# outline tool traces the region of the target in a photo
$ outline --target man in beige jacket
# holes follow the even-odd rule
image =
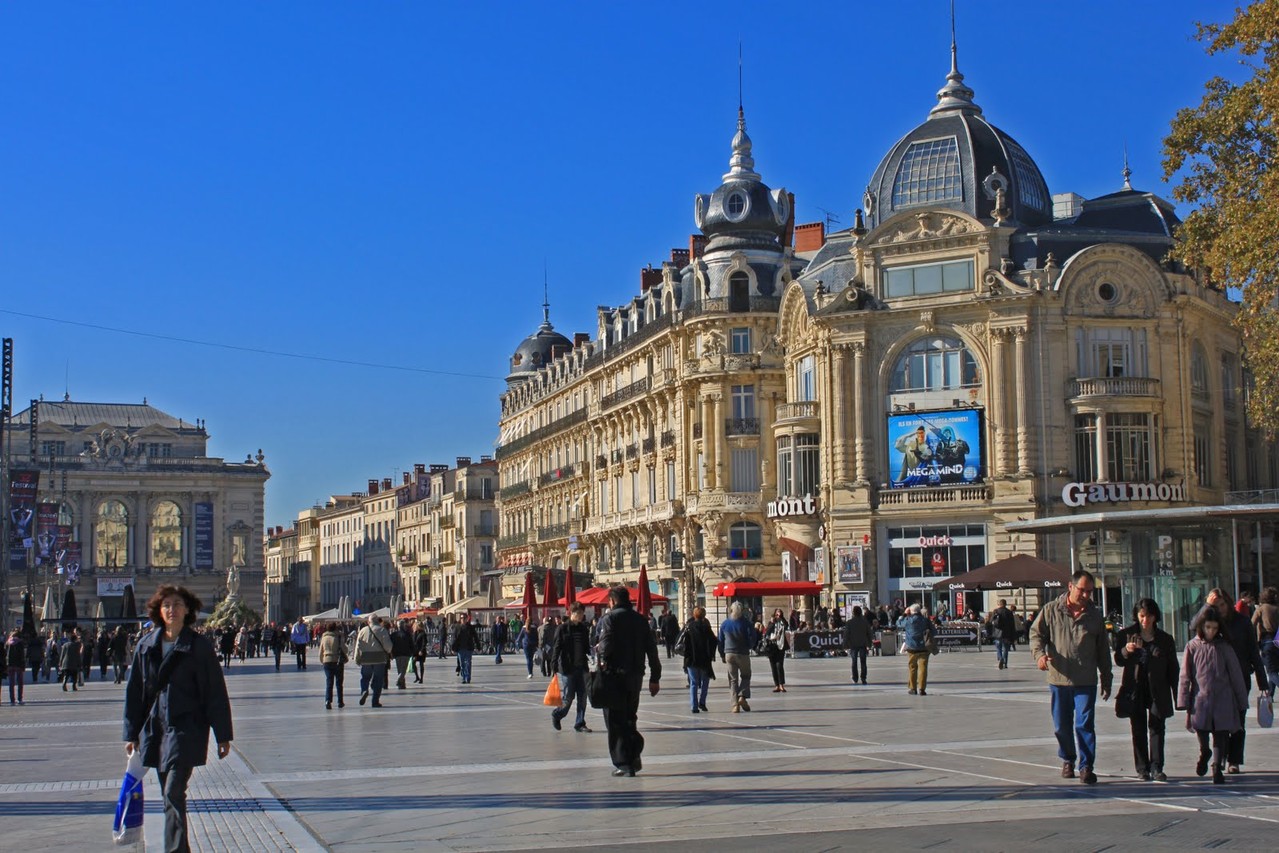
[[[1094,785],[1097,780],[1094,770],[1096,752],[1095,709],[1099,676],[1102,701],[1109,699],[1112,685],[1111,648],[1101,611],[1091,602],[1097,583],[1091,573],[1081,569],[1074,573],[1066,593],[1043,607],[1031,630],[1031,649],[1039,669],[1047,672],[1052,701],[1051,705],[1064,778],[1074,778],[1077,757],[1080,782]]]

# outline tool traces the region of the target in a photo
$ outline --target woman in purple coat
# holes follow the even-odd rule
[[[1212,609],[1205,609],[1195,622],[1195,636],[1187,646],[1180,678],[1177,708],[1187,710],[1187,729],[1197,733],[1201,750],[1195,772],[1200,776],[1206,775],[1209,762],[1209,733],[1212,733],[1212,752],[1213,782],[1221,785],[1225,780],[1224,772],[1230,734],[1240,728],[1242,716],[1246,711],[1248,700],[1247,686],[1234,650],[1221,636],[1221,619]]]

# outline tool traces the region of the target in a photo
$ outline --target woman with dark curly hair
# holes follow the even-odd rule
[[[192,628],[202,602],[183,586],[160,585],[147,604],[148,616],[156,627],[138,642],[128,676],[124,714],[124,739],[128,756],[140,748],[144,767],[156,767],[164,801],[166,851],[189,851],[186,810],[186,790],[194,768],[206,764],[210,728],[215,734],[219,760],[229,755],[233,735],[231,711],[225,683],[213,645]]]
[[[1140,599],[1134,608],[1134,624],[1125,629],[1115,641],[1114,662],[1122,668],[1122,680],[1115,706],[1117,716],[1127,716],[1130,720],[1135,769],[1139,778],[1145,781],[1167,781],[1164,769],[1166,721],[1174,715],[1174,692],[1179,684],[1180,671],[1174,641],[1171,635],[1157,627],[1161,614],[1159,606],[1153,599]]]

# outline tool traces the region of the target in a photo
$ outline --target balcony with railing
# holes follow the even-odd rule
[[[702,423],[698,422],[692,425],[692,435],[694,440],[701,439],[703,435]]]
[[[440,519],[440,530],[446,530],[453,529],[456,525],[455,519],[451,516],[447,516]]]
[[[1106,397],[1154,397],[1159,395],[1159,379],[1147,377],[1098,377],[1094,378],[1077,378],[1069,380],[1069,394],[1072,399]]]
[[[780,306],[780,298],[776,297],[750,296],[749,298],[731,297],[722,297],[703,299],[681,309],[682,316],[687,319],[704,315],[730,313],[776,313]]]
[[[439,563],[441,566],[454,564],[455,560],[455,553],[451,551],[440,552],[439,559]]]
[[[620,449],[615,449],[610,452],[610,460],[611,464],[621,464],[623,461],[623,451]]]
[[[588,414],[587,409],[582,408],[541,427],[534,429],[499,446],[495,453],[496,458],[501,458],[533,444],[540,440],[558,433],[572,426],[586,421]]]
[[[503,550],[525,546],[529,543],[529,533],[525,531],[500,537],[497,542],[497,549]]]
[[[730,548],[726,549],[726,556],[728,560],[733,561],[761,560],[763,556],[763,551],[762,547],[748,547],[746,548]]]
[[[530,480],[517,483],[505,484],[500,485],[499,491],[503,499],[511,499],[529,493],[532,487]]]
[[[819,405],[817,401],[799,401],[779,404],[777,408],[776,421],[778,425],[788,422],[797,421],[817,421],[819,417]]]
[[[672,431],[665,431],[661,433],[660,440],[660,446],[663,448],[671,447],[675,445],[675,433]]]
[[[576,475],[576,470],[574,465],[565,465],[544,474],[539,477],[539,485],[546,485],[571,479]]]
[[[608,456],[601,454],[595,457],[595,469],[601,469],[606,468],[608,464]]]
[[[625,456],[627,460],[632,460],[637,458],[639,450],[635,444],[630,444],[625,449]]]
[[[601,398],[600,407],[606,409],[646,393],[650,390],[650,380],[647,376]]]
[[[478,537],[493,537],[497,535],[498,527],[493,524],[472,525],[472,535]]]
[[[641,445],[641,450],[643,454],[647,455],[655,452],[656,448],[656,439],[651,437],[642,440]]]
[[[455,500],[481,501],[491,501],[495,499],[495,493],[493,489],[476,486],[471,488],[463,489],[459,488],[454,491],[454,496]]]
[[[570,533],[568,521],[538,528],[537,537],[539,542],[545,542],[557,539],[563,539],[568,537]]]
[[[895,506],[908,506],[966,503],[977,503],[989,501],[992,496],[992,487],[988,484],[979,484],[950,487],[925,487],[880,491],[878,500],[880,507]]]
[[[737,436],[758,435],[760,432],[760,422],[758,418],[731,418],[725,420],[725,434],[728,436]]]

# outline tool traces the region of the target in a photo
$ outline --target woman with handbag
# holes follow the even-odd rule
[[[138,642],[127,682],[124,715],[124,735],[126,755],[141,750],[143,766],[157,768],[164,803],[166,851],[189,851],[186,806],[187,787],[194,768],[206,764],[210,729],[216,738],[218,759],[224,759],[230,752],[233,735],[231,710],[224,678],[212,643],[192,628],[202,602],[185,587],[162,584],[146,605],[148,616],[157,627]]]
[[[768,658],[774,685],[773,693],[786,692],[784,662],[787,645],[787,632],[788,624],[782,610],[777,607],[767,629],[763,632],[765,636],[765,653]]]
[[[1135,770],[1142,781],[1167,781],[1164,768],[1165,723],[1174,713],[1174,691],[1179,681],[1179,666],[1173,637],[1157,627],[1161,614],[1157,603],[1149,598],[1139,600],[1134,610],[1134,624],[1125,629],[1116,639],[1114,657],[1115,663],[1122,668],[1122,681],[1114,703],[1116,716],[1130,720]]]

